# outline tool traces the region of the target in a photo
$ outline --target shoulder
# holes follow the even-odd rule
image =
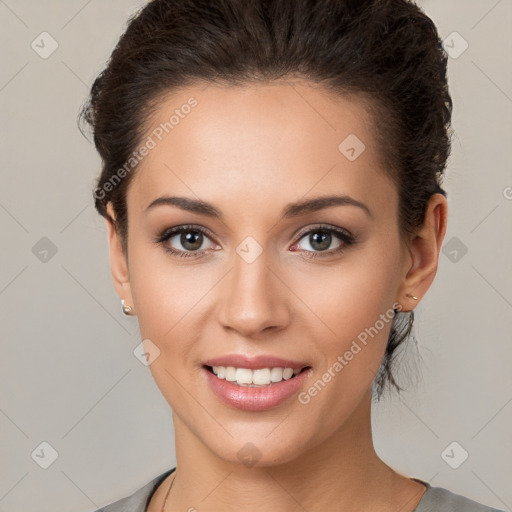
[[[438,487],[433,487],[426,483],[427,489],[419,503],[413,512],[505,512],[500,510],[486,506],[463,496],[454,493],[444,488]]]
[[[176,469],[174,468],[159,475],[147,483],[132,494],[105,506],[95,511],[96,512],[145,512],[151,497],[161,482]]]

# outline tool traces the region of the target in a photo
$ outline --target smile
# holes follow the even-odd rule
[[[220,379],[225,379],[226,381],[234,383],[240,386],[255,387],[263,387],[278,383],[292,378],[301,372],[302,368],[278,367],[271,367],[257,369],[241,368],[230,366],[214,366],[208,368]]]
[[[294,361],[267,355],[252,357],[236,354],[232,354],[204,361],[202,367],[207,386],[215,398],[225,405],[242,411],[261,412],[286,404],[294,396],[306,386],[306,382],[313,371],[312,367],[305,361]]]

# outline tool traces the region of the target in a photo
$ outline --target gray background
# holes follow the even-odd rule
[[[140,341],[135,318],[124,318],[111,282],[105,225],[93,208],[91,192],[100,162],[92,145],[78,132],[75,119],[95,75],[102,69],[126,21],[142,2],[133,0],[0,0],[0,87],[1,143],[0,220],[1,231],[0,300],[2,354],[0,366],[0,511],[8,512],[35,510],[42,512],[89,511],[130,493],[175,464],[171,414],[150,373],[132,353]],[[381,457],[397,470],[501,509],[512,510],[512,380],[510,366],[512,351],[512,179],[511,164],[512,106],[511,37],[512,0],[423,0],[420,4],[432,16],[454,57],[450,58],[450,83],[455,106],[453,151],[445,183],[449,196],[450,220],[437,279],[416,313],[417,344],[404,352],[402,382],[410,387],[402,397],[387,398],[374,407],[375,444]],[[449,461],[461,462],[462,448],[470,455],[456,470],[449,466],[441,455],[452,442],[457,442]],[[46,470],[39,466],[50,458],[50,449],[40,443],[48,442],[59,456]],[[51,49],[51,40],[40,33],[47,31],[59,47],[45,59],[39,55]]]

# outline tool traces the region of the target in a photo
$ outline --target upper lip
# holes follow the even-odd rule
[[[230,366],[238,368],[256,369],[277,367],[299,369],[309,366],[306,362],[280,358],[270,355],[262,355],[251,357],[238,354],[230,354],[209,359],[203,363],[206,366],[222,366],[226,367]]]

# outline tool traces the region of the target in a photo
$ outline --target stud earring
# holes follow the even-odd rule
[[[414,300],[418,300],[418,297],[408,294],[406,294],[406,296],[413,299]]]
[[[131,316],[130,314],[132,311],[132,307],[128,305],[127,306],[124,299],[122,300],[121,301],[123,314],[127,316]]]

